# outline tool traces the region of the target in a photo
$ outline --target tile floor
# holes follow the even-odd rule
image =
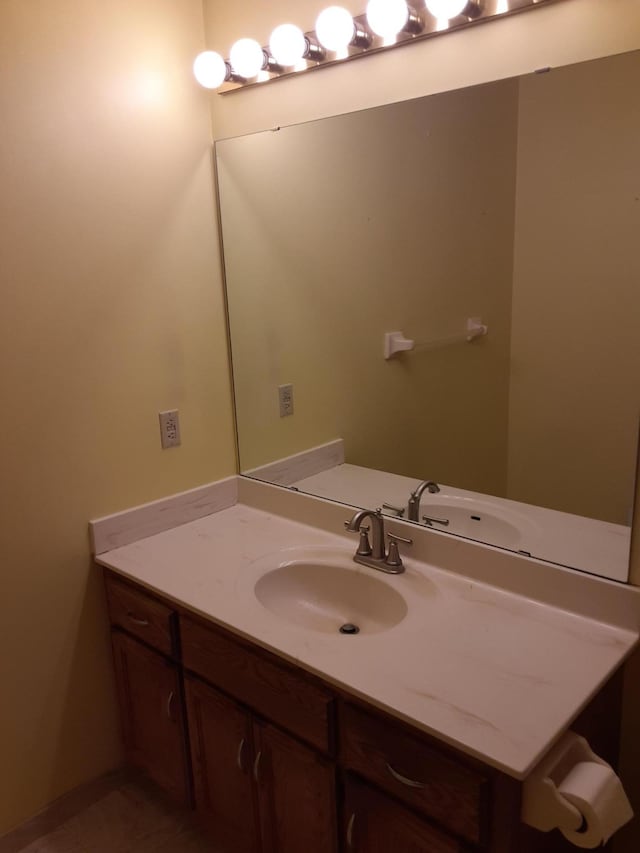
[[[122,785],[109,793],[44,836],[21,848],[20,853],[216,853],[211,844],[202,837],[187,813],[173,808],[161,796],[145,786],[131,782]]]

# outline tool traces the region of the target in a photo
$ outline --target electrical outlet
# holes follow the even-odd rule
[[[170,410],[159,413],[159,417],[161,438],[161,445],[163,449],[181,445],[179,419],[178,410]]]
[[[278,393],[280,417],[292,416],[294,412],[293,401],[293,384],[287,384],[278,386]]]

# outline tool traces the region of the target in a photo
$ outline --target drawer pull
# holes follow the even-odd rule
[[[127,612],[127,616],[130,621],[137,625],[142,627],[146,627],[150,624],[148,620],[144,619],[140,619],[134,616],[131,612]]]
[[[253,767],[253,775],[256,783],[260,783],[259,775],[259,771],[262,754],[262,751],[259,751],[256,756]]]
[[[347,846],[350,850],[354,850],[353,839],[353,835],[356,816],[356,812],[353,812],[350,817],[347,828],[346,837]]]
[[[166,705],[166,714],[169,720],[173,722],[175,721],[172,712],[172,707],[174,696],[174,691],[172,690],[169,694]]]
[[[245,738],[242,738],[239,744],[237,754],[237,765],[240,771],[244,773],[246,770],[244,760]]]
[[[386,769],[393,778],[406,786],[413,788],[421,789],[425,788],[425,784],[408,778],[397,772],[389,763],[385,763]]]

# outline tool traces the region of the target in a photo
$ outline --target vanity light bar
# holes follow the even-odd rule
[[[199,54],[194,63],[194,74],[200,84],[222,94],[333,65],[385,50],[556,2],[561,0],[436,0],[370,0],[365,14],[353,17],[343,7],[331,6],[319,14],[315,30],[304,33],[294,24],[281,25],[273,31],[268,48],[251,39],[241,39],[232,46],[229,61],[211,50]]]

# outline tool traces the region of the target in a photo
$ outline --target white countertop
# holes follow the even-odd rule
[[[366,567],[357,567],[398,590],[408,602],[408,615],[395,627],[385,632],[352,636],[315,632],[289,623],[265,608],[252,593],[256,580],[279,562],[282,549],[318,547],[341,553],[351,566],[354,537],[334,534],[241,504],[213,514],[99,555],[97,561],[124,576],[270,650],[439,739],[519,779],[523,779],[631,651],[638,639],[638,632],[589,618],[405,557],[406,574],[389,576]]]

